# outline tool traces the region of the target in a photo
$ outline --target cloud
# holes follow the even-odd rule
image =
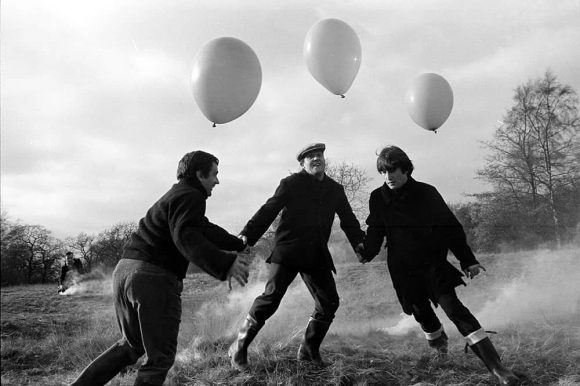
[[[272,194],[280,179],[298,167],[293,155],[304,143],[326,141],[328,158],[360,164],[374,180],[371,187],[381,183],[374,169],[375,151],[386,144],[399,144],[416,160],[417,176],[435,184],[447,200],[458,200],[463,192],[481,191],[482,187],[474,178],[474,170],[481,166],[484,153],[478,141],[491,138],[497,120],[510,105],[513,88],[551,67],[563,82],[580,89],[577,73],[579,29],[577,1],[490,2],[424,1],[350,1],[294,2],[246,1],[175,1],[170,4],[160,1],[106,1],[96,2],[23,0],[2,3],[1,171],[2,206],[13,217],[71,234],[102,229],[120,220],[137,220],[174,181],[175,168],[182,155],[197,148],[209,151],[220,157],[220,185],[208,202],[208,217],[229,229],[239,227]],[[194,103],[189,83],[192,61],[197,51],[206,43],[219,36],[236,36],[250,45],[258,55],[263,69],[262,89],[251,109],[233,122],[213,128]],[[360,37],[363,51],[362,67],[345,100],[332,95],[310,76],[302,58],[303,41],[310,26],[325,17],[341,18],[351,25]],[[424,71],[439,72],[450,81],[456,97],[452,114],[437,136],[422,130],[409,119],[403,97],[410,81]]]

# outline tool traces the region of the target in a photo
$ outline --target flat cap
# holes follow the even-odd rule
[[[326,147],[324,143],[313,143],[306,146],[298,152],[297,157],[296,157],[298,161],[302,161],[305,156],[310,152],[319,150],[324,152]]]

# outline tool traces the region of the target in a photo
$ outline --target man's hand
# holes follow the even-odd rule
[[[469,278],[472,279],[480,273],[482,272],[480,271],[486,271],[486,269],[480,264],[476,264],[471,266],[464,270],[465,275]]]
[[[359,243],[355,249],[357,257],[360,263],[364,264],[368,262],[370,261],[368,260],[362,256],[362,254],[364,251],[364,247],[363,243]]]
[[[245,247],[243,251],[239,252],[243,254],[248,255],[251,253],[251,249],[249,245],[248,244],[247,237],[241,234],[237,236],[243,243]]]
[[[230,291],[232,289],[231,280],[233,277],[242,287],[248,282],[249,270],[249,263],[248,259],[244,256],[237,255],[236,259],[228,271],[227,275],[228,285]]]

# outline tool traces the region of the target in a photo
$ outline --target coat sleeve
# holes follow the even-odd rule
[[[218,247],[220,249],[230,251],[243,251],[245,247],[242,241],[237,237],[231,234],[219,226],[210,222],[205,217],[206,223],[206,229],[205,234],[208,240]]]
[[[380,249],[383,244],[386,233],[385,225],[381,213],[382,209],[380,193],[377,191],[373,191],[369,200],[369,215],[366,220],[367,228],[366,236],[364,242],[364,248],[363,257],[369,260],[373,259],[380,251]]]
[[[266,202],[254,215],[248,222],[242,231],[241,234],[247,237],[249,246],[253,246],[268,229],[273,222],[280,211],[285,207],[288,197],[288,191],[287,180],[282,179],[273,196],[269,198]]]
[[[431,206],[433,209],[433,230],[436,235],[436,239],[440,242],[446,243],[449,249],[459,261],[462,270],[474,264],[479,264],[467,242],[465,233],[461,224],[445,202],[443,198],[434,187],[430,193]]]
[[[205,236],[207,229],[207,222],[204,216],[205,212],[205,200],[193,194],[181,197],[173,204],[169,214],[169,225],[171,236],[177,248],[183,256],[200,268],[212,276],[222,281],[226,279],[228,270],[234,262],[236,258],[235,254],[222,251]]]
[[[348,200],[342,186],[340,186],[339,191],[340,197],[337,212],[340,222],[340,226],[346,235],[351,245],[355,251],[357,245],[363,242],[364,236],[364,232],[361,230],[360,223],[356,217]]]

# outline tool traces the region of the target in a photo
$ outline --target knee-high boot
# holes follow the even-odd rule
[[[256,336],[263,325],[259,323],[249,315],[248,315],[245,320],[239,331],[236,339],[229,348],[228,353],[232,366],[239,370],[244,370],[248,368],[247,351],[250,344]]]
[[[107,383],[127,366],[137,363],[138,355],[128,346],[120,343],[116,343],[100,355],[83,370],[79,376],[70,386],[101,386]]]
[[[510,386],[517,385],[520,383],[520,379],[510,370],[504,367],[500,360],[500,357],[488,336],[476,343],[470,345],[471,349],[484,363],[490,372],[490,373],[494,375],[497,380],[499,385]]]
[[[329,329],[331,323],[311,318],[310,319],[305,332],[304,339],[299,348],[297,358],[304,361],[309,361],[320,367],[325,367],[331,364],[322,360],[319,349],[322,342]]]

